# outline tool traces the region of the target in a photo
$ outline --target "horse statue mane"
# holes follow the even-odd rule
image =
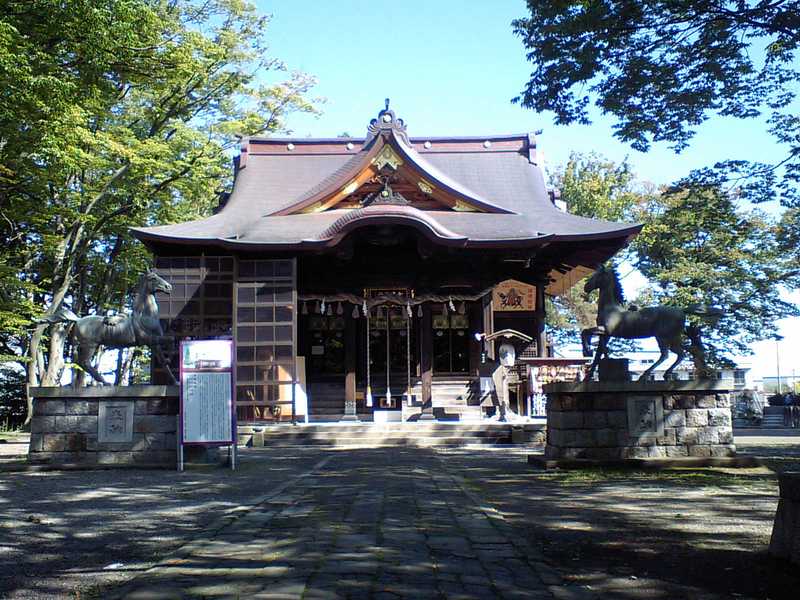
[[[606,266],[600,267],[606,270],[606,272],[610,273],[613,278],[614,289],[613,289],[614,297],[618,304],[623,305],[625,304],[625,299],[623,290],[618,272],[615,266],[611,265],[613,266],[607,267]]]
[[[125,315],[92,315],[80,317],[63,305],[53,312],[39,319],[38,323],[65,323],[73,325],[77,346],[77,356],[74,362],[97,382],[105,386],[106,382],[95,366],[91,364],[92,358],[100,347],[109,348],[121,348],[141,346],[149,346],[160,364],[164,367],[172,384],[177,383],[161,346],[166,343],[173,343],[173,338],[164,334],[158,315],[158,305],[155,296],[156,292],[171,293],[172,286],[151,269],[140,277],[135,288],[135,295],[132,313]],[[82,384],[82,377],[75,377],[76,384]]]

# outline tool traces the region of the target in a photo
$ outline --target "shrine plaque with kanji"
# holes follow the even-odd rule
[[[493,310],[501,312],[528,311],[536,311],[536,287],[514,280],[507,280],[500,283],[494,288],[492,300],[493,304]]]
[[[114,402],[102,402],[99,404],[98,425],[98,443],[128,443],[132,441],[133,437],[133,427],[134,405],[133,401],[118,401]]]

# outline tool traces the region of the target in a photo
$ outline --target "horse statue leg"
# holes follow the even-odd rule
[[[597,368],[602,357],[607,354],[607,347],[609,336],[607,335],[600,335],[597,348],[594,355],[594,359],[586,376],[586,380],[591,380]]]
[[[99,345],[85,342],[79,344],[77,363],[86,373],[89,373],[94,380],[102,385],[112,385],[105,381],[105,380],[97,369],[91,364],[91,360],[95,353]],[[81,378],[79,382],[83,383],[83,378]]]
[[[671,376],[676,367],[681,363],[685,356],[686,351],[682,345],[680,337],[678,337],[670,343],[670,349],[675,353],[677,357],[673,364],[664,372],[664,381],[671,379]]]
[[[661,353],[659,359],[652,364],[649,368],[642,373],[638,379],[638,381],[646,381],[650,375],[657,367],[669,358],[670,341],[661,337],[655,336]]]
[[[595,328],[588,328],[581,330],[581,337],[582,353],[584,357],[592,356],[591,345],[591,341],[595,332]]]
[[[714,370],[709,368],[706,362],[705,353],[705,349],[702,340],[700,327],[690,325],[685,328],[685,332],[690,341],[690,345],[688,350],[692,357],[695,367],[695,378],[700,379],[708,379],[714,377]]]
[[[175,340],[168,336],[163,336],[153,341],[150,346],[159,364],[165,371],[170,381],[170,385],[177,385],[178,382],[171,370],[169,363],[161,346],[161,343],[168,341],[171,343]]]

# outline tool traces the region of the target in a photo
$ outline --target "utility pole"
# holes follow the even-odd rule
[[[779,342],[780,341],[776,340],[776,366],[777,370],[778,388],[778,394],[782,394],[782,386],[780,370]]]

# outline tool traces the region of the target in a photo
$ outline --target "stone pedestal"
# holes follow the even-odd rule
[[[174,467],[176,463],[176,444],[179,386],[140,385],[136,386],[110,386],[81,388],[63,387],[32,387],[33,405],[29,458],[29,462],[65,465],[109,465],[155,467]]]
[[[787,559],[800,566],[800,472],[792,472],[779,474],[780,498],[775,517],[769,549],[770,554],[777,557]]]
[[[627,382],[608,382],[556,383],[543,386],[547,397],[547,441],[545,459],[586,459],[604,461],[615,461],[633,459],[668,459],[724,458],[735,456],[732,427],[730,388],[718,381],[681,381]]]
[[[605,358],[600,360],[598,367],[598,380],[602,382],[617,381],[631,381],[631,376],[629,370],[629,360],[622,358]]]

